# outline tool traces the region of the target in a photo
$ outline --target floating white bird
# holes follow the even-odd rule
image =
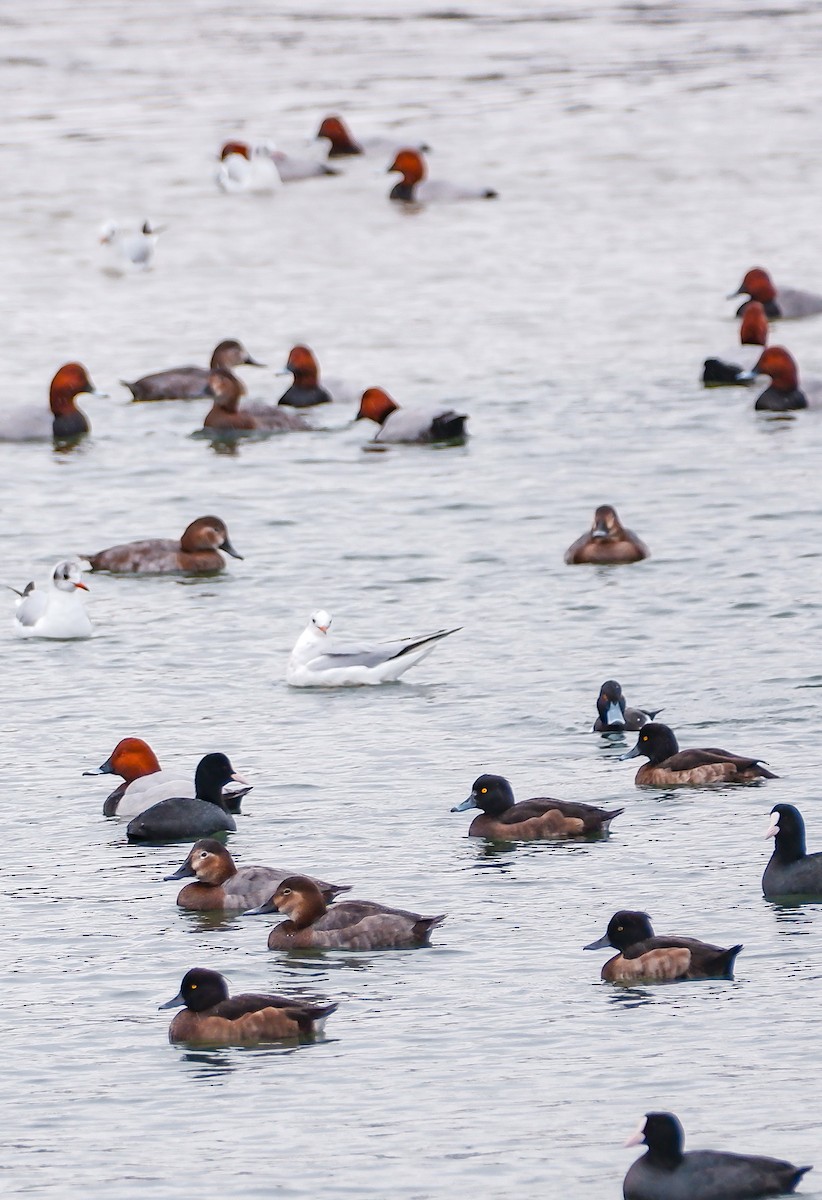
[[[113,221],[106,222],[101,229],[100,242],[106,249],[107,254],[106,271],[121,274],[125,271],[146,271],[152,268],[160,228],[154,228],[147,219],[138,230],[123,230]]]
[[[92,627],[78,590],[89,591],[81,579],[80,563],[72,560],[58,562],[52,573],[50,589],[38,589],[30,582],[19,596],[14,621],[14,631],[17,637],[26,638],[33,637],[65,640],[87,638],[92,635]]]
[[[277,191],[282,187],[282,181],[276,164],[268,152],[263,147],[255,147],[243,142],[231,141],[224,144],[220,153],[220,163],[216,178],[218,185],[227,193],[264,193]]]
[[[366,646],[334,648],[327,637],[332,618],[327,612],[320,610],[313,614],[309,623],[297,641],[290,657],[286,673],[286,681],[294,687],[331,687],[380,684],[397,680],[403,673],[418,663],[432,651],[436,642],[456,632],[457,628],[439,631],[419,638],[403,639]]]

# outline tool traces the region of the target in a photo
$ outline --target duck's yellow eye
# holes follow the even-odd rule
[[[619,926],[618,928],[617,926],[617,932],[622,932],[623,930],[623,926]]]
[[[647,735],[643,735],[642,740],[643,742],[647,742],[649,740]]]
[[[191,989],[192,990],[196,990],[198,986],[195,982],[190,985]]]
[[[481,794],[486,794],[487,792],[487,788],[483,787],[482,789],[481,787]]]

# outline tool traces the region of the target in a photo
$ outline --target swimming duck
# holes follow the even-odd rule
[[[601,686],[597,702],[598,717],[593,726],[593,732],[607,733],[638,730],[653,720],[662,709],[645,711],[637,708],[627,708],[620,684],[614,680],[608,680]]]
[[[623,527],[614,508],[608,504],[596,508],[591,530],[580,537],[565,552],[564,560],[567,565],[580,564],[612,565],[638,562],[651,556],[648,547],[631,531]]]
[[[151,225],[150,221],[145,220],[139,228],[134,230],[124,230],[113,221],[107,221],[103,226],[100,233],[100,244],[105,248],[107,256],[105,270],[110,273],[121,274],[125,271],[144,271],[152,269],[159,234],[163,229]]]
[[[218,344],[212,354],[209,368],[189,366],[174,368],[148,375],[130,383],[124,380],[119,381],[132,392],[133,401],[155,401],[177,399],[199,398],[209,395],[207,389],[210,372],[220,368],[230,371],[236,366],[249,365],[260,367],[265,365],[253,359],[242,343],[235,339],[227,339]],[[243,394],[246,387],[241,383]]]
[[[225,564],[220,551],[240,560],[244,557],[233,548],[224,522],[216,516],[206,516],[197,519],[189,524],[179,540],[165,539],[150,539],[117,545],[87,556],[93,570],[102,570],[114,573],[145,574],[201,574],[218,572],[224,569]]]
[[[323,119],[316,135],[316,139],[326,139],[329,143],[328,158],[364,155],[379,156],[386,158],[392,157],[408,143],[377,136],[366,138],[354,139],[347,126],[341,117],[332,115]],[[430,149],[426,144],[420,143],[415,148],[426,153]]]
[[[366,389],[362,396],[356,420],[369,419],[381,426],[371,440],[376,443],[428,443],[458,440],[464,438],[464,426],[468,417],[442,405],[415,410],[402,409],[383,389],[373,387]]]
[[[703,786],[718,783],[745,783],[760,778],[771,779],[778,778],[761,764],[761,760],[735,755],[721,749],[707,748],[680,750],[674,732],[666,725],[654,722],[642,726],[636,747],[619,758],[625,760],[637,757],[647,757],[650,761],[640,768],[635,777],[636,786],[674,787],[681,786]]]
[[[755,379],[757,375],[768,375],[771,379],[771,384],[757,399],[754,407],[756,411],[784,412],[804,409],[810,406],[806,393],[799,388],[797,365],[791,354],[783,347],[767,347],[760,356],[749,374],[749,379]]]
[[[440,180],[432,181],[427,179],[427,165],[422,155],[418,150],[406,147],[400,150],[387,170],[387,173],[400,173],[402,177],[401,181],[394,185],[389,194],[390,200],[420,203],[485,198],[495,198],[499,195],[494,189],[467,185],[459,185]]]
[[[767,344],[769,329],[764,306],[758,301],[749,301],[745,308],[740,326],[740,345],[733,350],[720,356],[709,358],[704,363],[702,380],[704,387],[739,385],[746,386],[751,382],[753,369]]]
[[[310,430],[311,426],[301,417],[282,408],[252,404],[239,408],[242,388],[235,376],[226,370],[220,369],[210,371],[207,392],[213,399],[213,404],[204,421],[204,429],[220,434],[267,433],[301,430]]]
[[[469,836],[500,840],[527,840],[580,838],[607,834],[612,820],[623,812],[623,808],[608,811],[588,804],[556,800],[549,798],[535,798],[515,803],[513,790],[508,780],[498,775],[484,774],[476,779],[468,798],[451,809],[452,813],[474,808],[482,809],[482,815],[475,817],[469,829]]]
[[[221,149],[216,181],[219,187],[227,193],[272,193],[278,191],[283,184],[276,164],[264,148],[253,146],[237,140],[225,143]]]
[[[130,841],[148,841],[161,842],[197,839],[210,836],[220,831],[236,831],[236,824],[221,789],[232,780],[248,785],[248,781],[235,772],[227,756],[221,753],[212,753],[205,756],[197,766],[194,784],[195,798],[181,796],[166,798],[148,808],[132,820],[127,827],[127,836]]]
[[[654,934],[648,913],[624,910],[616,912],[609,922],[605,935],[583,948],[590,951],[612,947],[620,952],[602,966],[601,979],[607,982],[626,985],[642,985],[651,983],[715,978],[732,980],[735,958],[743,947],[739,944],[725,949],[690,938]]]
[[[293,374],[293,382],[280,399],[278,405],[299,408],[311,407],[331,402],[333,398],[329,392],[319,384],[319,367],[315,356],[307,346],[297,345],[291,349],[286,366],[286,371]]]
[[[181,867],[164,879],[171,880],[194,877],[198,882],[185,885],[177,897],[177,906],[193,911],[232,911],[243,912],[268,900],[280,884],[291,872],[265,866],[253,865],[237,867],[230,852],[221,842],[207,838],[196,842]],[[350,885],[337,885],[313,878],[327,903],[332,902],[339,893],[350,890]]]
[[[751,300],[759,301],[763,306],[767,317],[772,320],[782,318],[800,318],[822,312],[822,295],[796,289],[776,287],[767,271],[761,268],[753,268],[746,273],[737,291],[729,295],[728,300],[741,295],[748,295],[751,299],[742,304],[737,311],[737,316],[742,316]]]
[[[49,412],[38,407],[13,410],[0,418],[0,441],[72,440],[88,433],[91,429],[88,419],[76,406],[76,397],[81,394],[97,394],[84,367],[78,363],[66,363],[58,370],[50,385]]]
[[[283,880],[269,900],[248,913],[261,914],[278,911],[286,914],[289,919],[274,927],[268,935],[268,949],[332,948],[352,950],[397,949],[428,946],[431,930],[445,919],[444,915],[429,917],[367,901],[347,900],[338,902],[329,910],[316,883],[307,877],[296,874]]]
[[[146,810],[150,805],[163,798],[183,795],[192,785],[173,771],[162,770],[154,751],[142,738],[127,737],[119,742],[110,756],[99,768],[82,772],[84,776],[111,774],[120,776],[123,782],[109,794],[104,803],[103,812],[105,816],[134,816]],[[157,789],[168,789],[161,795]]]
[[[312,1037],[322,1031],[326,1018],[339,1007],[334,1003],[323,1005],[310,1005],[301,1000],[268,994],[241,994],[230,998],[226,979],[216,971],[194,967],[184,975],[178,996],[159,1006],[160,1011],[185,1005],[184,1011],[175,1016],[169,1028],[169,1042],[199,1045],[227,1046],[256,1044],[302,1037]]]
[[[13,629],[17,638],[40,638],[58,640],[86,639],[92,636],[92,627],[78,591],[88,592],[87,586],[82,582],[80,565],[76,561],[66,560],[58,563],[52,571],[50,589],[37,589],[34,583],[29,583],[22,593],[18,593]]]
[[[319,610],[312,615],[308,624],[293,648],[286,671],[286,682],[295,687],[326,687],[372,685],[394,681],[429,654],[437,642],[458,630],[443,630],[417,639],[404,639],[358,647],[332,648],[327,637],[332,618],[325,610]]]
[[[768,898],[814,895],[818,897],[822,896],[822,851],[807,855],[804,820],[797,808],[788,804],[778,804],[771,811],[771,821],[765,837],[775,837],[774,850],[765,870],[762,880],[763,893]]]
[[[683,1152],[684,1130],[677,1117],[670,1112],[651,1112],[646,1114],[637,1131],[625,1142],[625,1146],[647,1145],[648,1151],[630,1167],[623,1182],[623,1200],[750,1200],[794,1192],[802,1177],[812,1167],[796,1167],[788,1162],[767,1157],[706,1150]]]
[[[270,142],[265,142],[260,144],[260,149],[268,155],[276,165],[278,173],[283,183],[299,181],[311,178],[321,177],[338,176],[341,172],[314,158],[293,155],[278,148]]]

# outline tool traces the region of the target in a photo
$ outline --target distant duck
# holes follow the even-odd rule
[[[120,740],[107,760],[98,768],[82,772],[84,776],[117,775],[124,780],[109,795],[104,802],[103,815],[109,816],[132,817],[142,812],[155,802],[170,796],[185,795],[186,789],[191,789],[191,783],[176,772],[162,769],[155,753],[142,738],[129,737]]]
[[[270,898],[282,881],[295,872],[266,866],[250,865],[237,867],[230,852],[221,842],[208,838],[196,842],[180,868],[164,878],[169,881],[193,877],[197,882],[187,884],[177,896],[177,906],[192,911],[221,911],[244,912],[263,903]],[[313,878],[327,904],[332,902],[339,893],[350,890],[350,885],[337,885]]]
[[[339,116],[331,115],[323,119],[316,135],[317,139],[325,139],[328,143],[328,158],[361,156],[366,155],[388,159],[393,157],[405,146],[410,144],[406,141],[400,141],[382,136],[376,136],[355,139],[343,119]],[[420,151],[426,152],[430,149],[425,143],[419,143],[415,148]]]
[[[648,913],[623,910],[614,914],[608,924],[606,933],[596,941],[585,946],[585,950],[613,948],[620,952],[604,964],[600,975],[603,981],[624,985],[641,985],[662,982],[709,979],[732,979],[735,959],[743,947],[739,944],[726,949],[691,938],[655,934]]]
[[[213,399],[212,407],[204,421],[204,430],[220,435],[259,433],[263,434],[290,431],[306,431],[312,428],[302,417],[283,408],[258,404],[247,404],[240,408],[242,386],[233,374],[224,370],[212,370],[209,375],[207,392]]]
[[[752,371],[759,359],[767,343],[769,331],[768,322],[764,307],[759,301],[751,301],[745,307],[740,327],[740,346],[720,356],[709,358],[704,363],[702,379],[704,387],[731,386],[747,386],[753,378]]]
[[[331,402],[333,398],[327,389],[319,385],[319,367],[316,357],[307,346],[298,345],[291,348],[285,370],[293,375],[293,382],[279,400],[279,405],[296,408],[307,408]]]
[[[224,191],[231,194],[246,193],[262,194],[277,192],[283,185],[276,163],[264,148],[251,146],[247,143],[234,140],[225,143],[221,149],[220,160],[216,178],[218,186]]]
[[[401,173],[402,179],[394,185],[389,194],[389,200],[422,203],[445,201],[454,201],[485,198],[495,198],[499,195],[494,189],[475,185],[461,185],[439,180],[432,181],[427,178],[427,164],[421,153],[415,149],[407,147],[400,150],[387,170],[390,173]]]
[[[237,559],[243,558],[232,545],[225,523],[216,516],[203,516],[187,525],[180,539],[149,539],[122,544],[85,556],[94,570],[128,574],[204,574],[222,571],[226,565],[220,551]]]
[[[178,996],[159,1006],[160,1010],[184,1006],[183,1011],[175,1016],[170,1026],[168,1036],[171,1043],[218,1046],[252,1045],[287,1039],[310,1038],[321,1032],[328,1016],[336,1010],[337,1004],[311,1005],[300,999],[268,994],[239,994],[231,998],[225,978],[213,970],[193,968],[184,975]]]
[[[771,821],[765,837],[774,837],[774,850],[765,870],[762,880],[763,893],[769,899],[792,896],[814,896],[822,899],[822,851],[807,855],[804,821],[797,807],[787,804],[777,804],[771,811]]]
[[[612,820],[623,813],[625,809],[605,810],[588,804],[544,798],[534,798],[516,803],[511,785],[503,776],[484,774],[477,778],[467,799],[452,808],[453,813],[479,807],[483,814],[474,818],[469,829],[469,836],[487,838],[493,840],[545,840],[583,838],[608,834]]]
[[[729,299],[742,295],[747,295],[751,298],[742,304],[737,311],[737,316],[742,316],[751,301],[759,301],[763,306],[767,317],[771,320],[782,318],[788,319],[805,317],[822,312],[822,295],[797,289],[777,287],[768,272],[761,268],[753,268],[746,273],[737,291],[730,294]]]
[[[419,409],[403,409],[381,388],[371,387],[363,393],[356,419],[370,419],[380,426],[372,439],[373,443],[428,443],[463,440],[465,434],[464,427],[468,417],[444,405],[437,405]]]
[[[336,169],[314,158],[303,156],[295,156],[278,148],[270,142],[263,142],[260,147],[274,162],[281,180],[286,183],[321,177],[337,176],[341,173]]]
[[[626,731],[636,731],[653,720],[662,709],[645,711],[637,708],[628,708],[620,684],[615,680],[608,680],[601,686],[597,701],[598,717],[593,726],[593,732],[610,733]]]
[[[155,401],[177,399],[200,398],[208,395],[207,389],[210,372],[220,368],[231,371],[235,366],[248,365],[260,367],[265,365],[253,359],[242,343],[234,339],[228,339],[218,344],[213,352],[209,368],[190,366],[169,369],[143,377],[131,383],[121,379],[122,384],[130,390],[134,401]],[[246,387],[241,384],[244,393]]]
[[[428,946],[431,931],[445,919],[443,915],[429,917],[367,901],[351,900],[340,901],[328,909],[317,885],[306,876],[291,876],[282,881],[268,902],[252,910],[250,914],[262,914],[278,911],[290,918],[271,929],[268,939],[268,948],[281,950],[316,948],[352,950],[398,949]]]
[[[805,409],[809,407],[809,400],[805,390],[799,388],[797,365],[793,357],[785,348],[778,346],[766,348],[759,357],[750,374],[750,378],[754,379],[758,375],[765,375],[771,377],[771,384],[757,399],[754,407],[756,411],[785,412]],[[814,407],[819,407],[822,397],[815,393],[812,397]],[[815,390],[818,394],[822,389],[817,385]]]
[[[194,787],[195,797],[185,796],[166,797],[132,819],[127,828],[127,836],[130,841],[164,842],[197,839],[210,836],[222,831],[236,831],[236,824],[222,789],[231,781],[248,784],[246,780],[235,771],[226,755],[212,752],[202,758],[196,769]],[[235,811],[238,811],[239,797],[235,797]]]
[[[569,565],[581,564],[612,565],[634,563],[650,557],[649,549],[636,534],[622,526],[615,509],[609,505],[602,505],[596,509],[590,531],[584,534],[569,547],[564,556],[565,563]]]
[[[654,722],[644,725],[640,730],[638,742],[632,750],[621,756],[622,760],[645,756],[650,760],[640,768],[635,778],[636,785],[668,788],[682,786],[704,786],[720,783],[745,783],[760,779],[773,779],[778,777],[761,764],[761,759],[740,756],[715,748],[688,749],[681,751],[673,731],[666,725]]]
[[[100,244],[105,248],[106,256],[105,270],[110,273],[139,272],[150,270],[153,266],[158,236],[164,230],[154,226],[146,219],[138,229],[122,229],[115,221],[108,221],[102,226],[100,234]]]
[[[358,647],[336,647],[327,636],[333,617],[322,609],[312,614],[310,621],[294,646],[286,670],[286,683],[296,687],[328,687],[372,685],[395,681],[408,670],[424,659],[433,649],[437,642],[459,630],[442,630],[422,637],[375,643]]]
[[[90,432],[91,428],[87,416],[76,407],[76,396],[83,394],[97,394],[82,364],[72,362],[63,365],[52,379],[49,396],[49,408],[27,406],[16,410],[12,409],[0,416],[0,441],[72,441]]]
[[[92,636],[92,626],[78,591],[88,592],[88,587],[81,581],[81,570],[78,561],[66,560],[58,563],[52,571],[49,588],[39,589],[31,582],[18,595],[13,627],[17,638],[38,638],[58,640],[86,639]]]
[[[750,1200],[792,1193],[811,1167],[797,1167],[788,1162],[767,1157],[706,1150],[683,1152],[684,1131],[677,1117],[670,1112],[649,1112],[645,1117],[636,1133],[625,1142],[626,1147],[644,1144],[649,1148],[628,1170],[623,1183],[623,1200]]]

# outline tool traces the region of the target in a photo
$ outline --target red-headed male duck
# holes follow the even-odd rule
[[[258,149],[268,155],[276,165],[278,172],[283,183],[300,181],[311,178],[337,176],[341,174],[339,170],[315,158],[291,154],[279,148],[271,142],[266,141],[259,144]]]
[[[614,508],[607,504],[596,509],[590,531],[584,534],[569,547],[564,556],[565,564],[580,564],[612,565],[638,562],[651,556],[648,547],[631,531],[623,527]]]
[[[293,999],[271,994],[241,994],[231,997],[224,977],[215,971],[195,967],[185,973],[178,996],[159,1006],[160,1010],[184,1006],[183,1010],[174,1017],[169,1029],[169,1041],[174,1044],[221,1046],[253,1045],[288,1039],[311,1038],[322,1032],[326,1018],[337,1009],[337,1004],[311,1005],[300,999]]]
[[[57,564],[52,572],[49,589],[38,589],[30,582],[18,597],[13,627],[17,638],[40,638],[58,640],[86,639],[92,635],[92,627],[79,593],[90,590],[81,580],[80,563],[68,559]]]
[[[174,368],[145,376],[132,383],[124,380],[119,381],[132,392],[133,401],[156,401],[178,399],[200,398],[208,395],[207,388],[210,371],[221,368],[228,370],[240,365],[265,366],[252,357],[241,342],[234,339],[227,339],[218,344],[212,354],[209,368],[190,366]],[[241,384],[244,393],[246,388]]]
[[[647,913],[622,909],[612,917],[603,936],[594,942],[585,946],[585,950],[613,948],[620,952],[605,963],[601,971],[601,980],[611,983],[636,986],[650,983],[710,979],[732,979],[735,959],[744,946],[738,944],[726,949],[691,938],[655,934]]]
[[[308,877],[297,875],[284,879],[268,901],[248,912],[258,914],[280,911],[290,918],[271,929],[268,939],[268,949],[325,948],[351,950],[398,949],[428,946],[431,930],[445,919],[444,915],[429,917],[367,901],[347,900],[336,903],[328,910],[319,887]]]
[[[111,792],[104,802],[103,811],[104,816],[136,816],[161,799],[180,795],[190,788],[192,783],[171,770],[162,770],[156,755],[150,746],[142,739],[128,736],[119,742],[107,760],[98,768],[82,772],[84,776],[111,775],[121,776],[123,782]]]
[[[770,376],[771,385],[759,395],[754,406],[756,411],[785,412],[809,408],[809,401],[805,390],[799,388],[797,365],[793,357],[783,346],[768,347],[762,352],[750,373],[750,378],[754,379],[758,375]],[[812,391],[813,407],[818,407],[822,401],[822,397],[818,394],[821,390],[818,385]]]
[[[464,425],[469,417],[443,405],[409,410],[403,409],[381,388],[371,387],[363,393],[356,419],[370,419],[380,426],[371,441],[378,443],[429,443],[461,440],[465,437]]]
[[[164,231],[159,227],[153,227],[147,219],[138,229],[122,229],[113,221],[108,221],[103,225],[100,235],[100,244],[105,248],[106,260],[103,269],[110,274],[121,274],[125,271],[144,271],[152,269],[159,232]]]
[[[644,756],[650,760],[639,769],[635,777],[635,785],[668,788],[683,786],[703,786],[721,783],[746,783],[760,779],[778,778],[765,767],[760,759],[736,755],[719,748],[697,748],[680,751],[676,736],[669,726],[652,721],[641,728],[637,744],[632,750],[620,756],[621,761]]]
[[[219,369],[209,373],[207,393],[213,397],[213,404],[204,421],[204,429],[222,435],[252,433],[269,433],[296,430],[308,430],[312,427],[300,416],[281,407],[275,407],[258,404],[249,404],[240,409],[241,389],[239,382],[232,373]]]
[[[276,164],[264,148],[251,146],[245,142],[234,140],[225,143],[221,149],[219,166],[216,177],[217,185],[227,193],[273,193],[281,188],[282,181]]]
[[[427,177],[427,165],[422,155],[416,149],[404,148],[396,156],[388,169],[388,173],[399,172],[402,176],[401,181],[394,185],[389,194],[390,200],[425,203],[429,202],[484,198],[495,198],[499,195],[495,190],[479,186],[460,185],[438,180],[430,181]]]
[[[244,912],[267,901],[282,881],[295,872],[265,866],[253,865],[237,867],[229,850],[220,842],[206,837],[195,843],[181,867],[164,879],[171,880],[195,878],[197,882],[188,884],[178,893],[177,906],[190,911],[221,911]],[[350,890],[350,885],[337,885],[318,879],[313,879],[327,903],[332,902],[339,893]]]
[[[231,543],[225,523],[216,516],[203,516],[190,523],[179,540],[165,539],[151,539],[117,545],[86,556],[93,570],[102,570],[114,573],[143,574],[204,574],[224,570],[225,563],[220,551],[238,559],[243,559]]]
[[[768,272],[761,268],[753,268],[746,273],[737,291],[728,295],[729,299],[742,295],[748,295],[751,299],[740,306],[736,315],[741,317],[751,300],[761,302],[768,318],[772,320],[782,318],[787,319],[804,317],[822,312],[822,295],[797,289],[776,287]]]
[[[328,158],[367,155],[391,158],[405,146],[410,144],[406,141],[402,142],[384,137],[354,138],[341,116],[330,115],[323,119],[316,135],[316,139],[325,139],[329,142]],[[412,148],[425,152],[430,149],[428,145],[420,143]]]
[[[71,441],[90,432],[91,428],[87,416],[76,407],[76,396],[83,394],[97,394],[82,364],[72,362],[64,365],[57,371],[50,385],[49,411],[38,407],[26,407],[0,415],[0,441],[37,441],[42,440]]]
[[[280,399],[278,405],[296,408],[307,408],[331,402],[333,397],[319,382],[319,366],[316,358],[310,348],[304,345],[298,345],[291,348],[285,370],[293,375],[293,382]]]
[[[745,308],[740,327],[740,345],[733,350],[705,360],[703,369],[702,382],[705,387],[710,387],[738,385],[747,386],[751,380],[751,371],[767,343],[769,330],[767,318],[764,307],[759,301],[751,301]]]
[[[196,840],[223,831],[236,831],[236,824],[230,811],[228,798],[223,794],[223,788],[233,780],[247,785],[247,780],[235,772],[227,756],[221,753],[212,753],[203,757],[197,766],[194,783],[195,797],[187,795],[167,797],[152,805],[131,820],[127,828],[128,841],[165,842],[183,840]],[[235,812],[239,811],[240,794],[236,793],[233,798]]]

